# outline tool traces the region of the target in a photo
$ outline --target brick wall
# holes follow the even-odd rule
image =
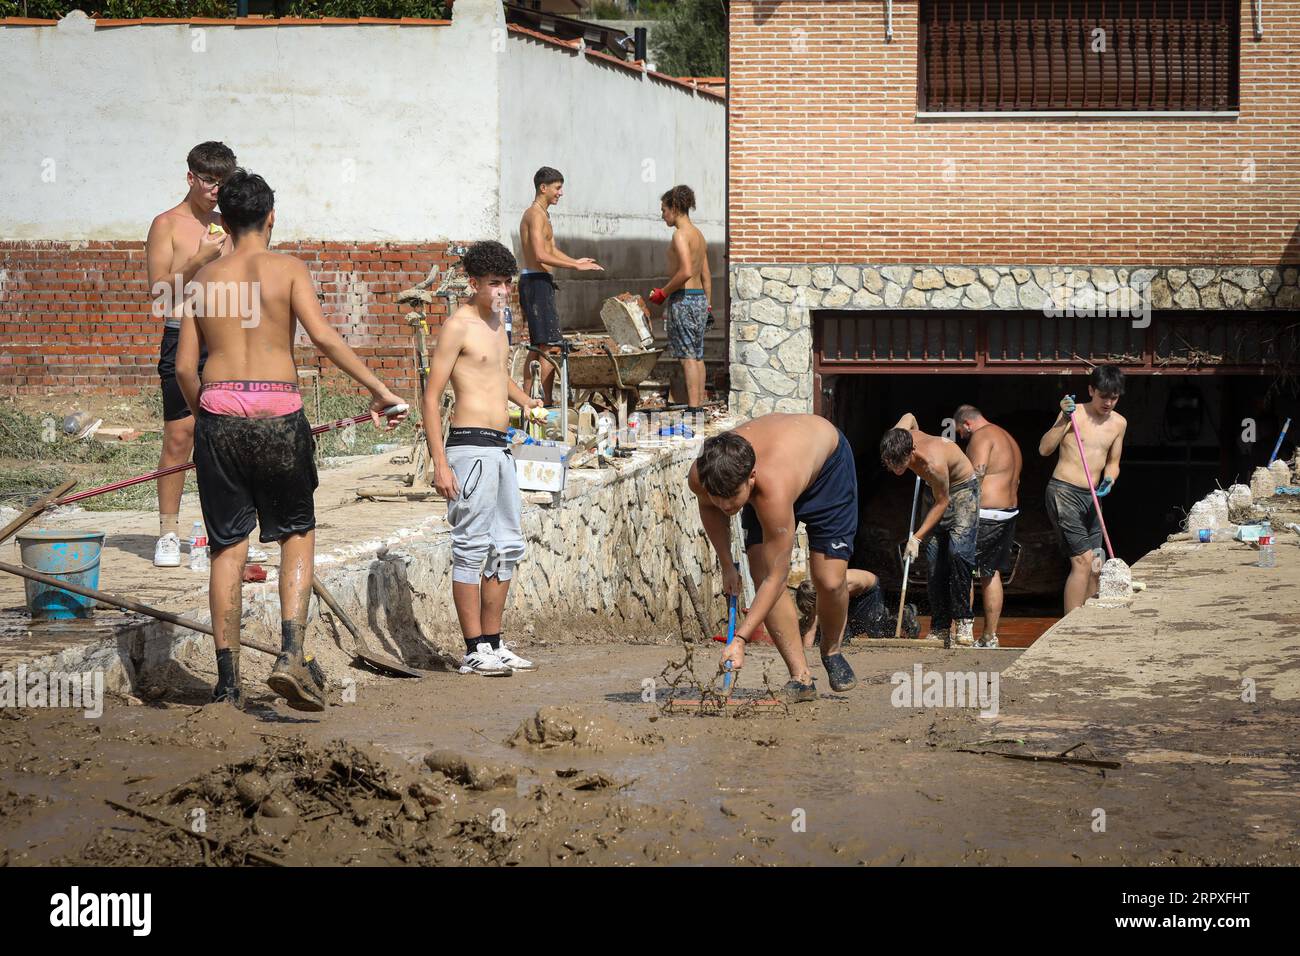
[[[54,389],[96,394],[129,394],[157,387],[156,363],[163,323],[151,315],[142,242],[85,242],[73,243],[0,241],[0,394],[42,393]],[[444,243],[393,244],[301,241],[275,244],[275,251],[289,253],[307,261],[323,301],[324,312],[354,350],[393,389],[414,396],[415,380],[412,333],[404,318],[407,307],[397,304],[395,294],[425,278],[433,264],[443,269],[451,262]],[[299,329],[298,367],[324,367],[323,381],[345,388],[351,381],[322,359]],[[436,327],[446,312],[441,298],[429,310],[431,326]]]
[[[917,2],[895,0],[893,43],[884,42],[884,3],[853,0],[732,0],[730,7],[730,256],[732,263],[978,263],[1209,264],[1274,265],[1300,262],[1300,0],[1266,3],[1264,40],[1253,40],[1251,5],[1242,0],[1239,118],[1069,120],[1016,118],[934,121],[917,119]]]

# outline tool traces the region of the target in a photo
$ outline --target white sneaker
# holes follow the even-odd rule
[[[985,635],[975,642],[975,647],[980,648],[999,648],[999,643],[995,633],[990,635]]]
[[[955,622],[955,626],[954,643],[959,646],[968,647],[973,647],[975,643],[973,632],[973,620],[960,620]]]
[[[513,670],[498,655],[487,642],[482,642],[477,645],[476,651],[465,654],[458,672],[463,675],[476,674],[484,676],[512,676]]]
[[[181,552],[179,536],[175,533],[170,532],[157,538],[153,563],[155,567],[179,567],[181,563]]]
[[[513,642],[501,641],[500,646],[495,652],[500,660],[513,670],[533,670],[537,667],[534,663],[519,656],[513,652],[512,648],[517,645]]]

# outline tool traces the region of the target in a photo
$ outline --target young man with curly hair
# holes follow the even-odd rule
[[[520,523],[521,497],[506,431],[509,421],[508,400],[526,411],[542,403],[529,398],[508,374],[509,347],[503,317],[517,270],[514,255],[498,241],[473,243],[462,259],[471,295],[446,321],[440,330],[423,399],[423,417],[436,490],[448,501],[447,518],[452,528],[452,593],[466,648],[459,673],[509,677],[515,670],[532,670],[533,663],[515,654],[501,638],[503,612],[514,568],[526,550]],[[444,447],[439,410],[440,398],[449,379],[456,397],[449,435]]]

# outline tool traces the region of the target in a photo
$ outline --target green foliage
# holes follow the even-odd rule
[[[676,76],[726,76],[727,30],[727,16],[725,0],[680,0],[672,8],[666,20],[650,32],[653,54],[651,58],[659,71]]]
[[[293,0],[288,5],[287,16],[308,18],[329,17],[352,18],[358,17],[447,19],[446,4],[441,0]]]
[[[584,15],[584,19],[597,20],[656,20],[667,19],[677,4],[674,0],[640,0],[634,11],[629,9],[628,0],[594,0],[590,12]]]
[[[140,17],[188,18],[193,17],[234,17],[235,4],[229,0],[27,0],[25,15],[22,0],[0,0],[0,16],[25,16],[43,19],[60,19],[72,10],[81,9],[95,19],[132,19]]]
[[[628,14],[623,5],[613,0],[595,0],[587,16],[590,20],[619,20],[627,18]]]
[[[93,18],[128,19],[143,17],[186,18],[195,17],[218,18],[234,17],[238,8],[234,0],[25,0],[0,0],[0,16],[25,16],[44,19],[60,19],[72,10],[81,9]],[[353,18],[362,17],[447,19],[446,0],[277,0],[273,3],[254,6],[254,10],[271,8],[275,15],[308,18],[330,17]]]

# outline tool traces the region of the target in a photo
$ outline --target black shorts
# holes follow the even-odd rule
[[[552,275],[548,273],[529,273],[521,276],[519,282],[519,292],[520,304],[528,325],[530,345],[539,346],[559,343],[562,337],[556,302],[558,287]]]
[[[1018,520],[1018,515],[1000,521],[989,518],[981,517],[978,524],[976,554],[976,572],[980,578],[990,578],[996,573],[1000,572],[1004,579],[1011,573],[1011,557],[1016,525]]]
[[[165,328],[160,349],[160,355],[157,370],[161,383],[164,421],[176,421],[189,417],[192,413],[175,378],[175,362],[179,338],[179,330],[174,328]],[[207,356],[206,349],[200,355],[198,370],[201,375]]]
[[[854,456],[845,436],[841,432],[836,450],[825,463],[814,481],[794,502],[795,521],[804,523],[808,536],[810,550],[847,561],[853,554],[858,518],[858,490]],[[748,504],[742,509],[741,518],[745,550],[763,542],[763,531],[755,510]]]
[[[1069,558],[1093,551],[1100,551],[1103,543],[1099,517],[1093,502],[1090,489],[1052,478],[1048,482],[1045,492],[1045,503],[1048,516],[1062,551]]]
[[[319,483],[314,459],[315,439],[302,409],[287,415],[269,418],[248,418],[200,412],[196,423],[194,453],[201,507],[209,543],[214,552],[246,539],[256,523],[261,528],[259,538],[262,543],[279,541],[288,536],[313,530],[315,525],[313,493]]]

